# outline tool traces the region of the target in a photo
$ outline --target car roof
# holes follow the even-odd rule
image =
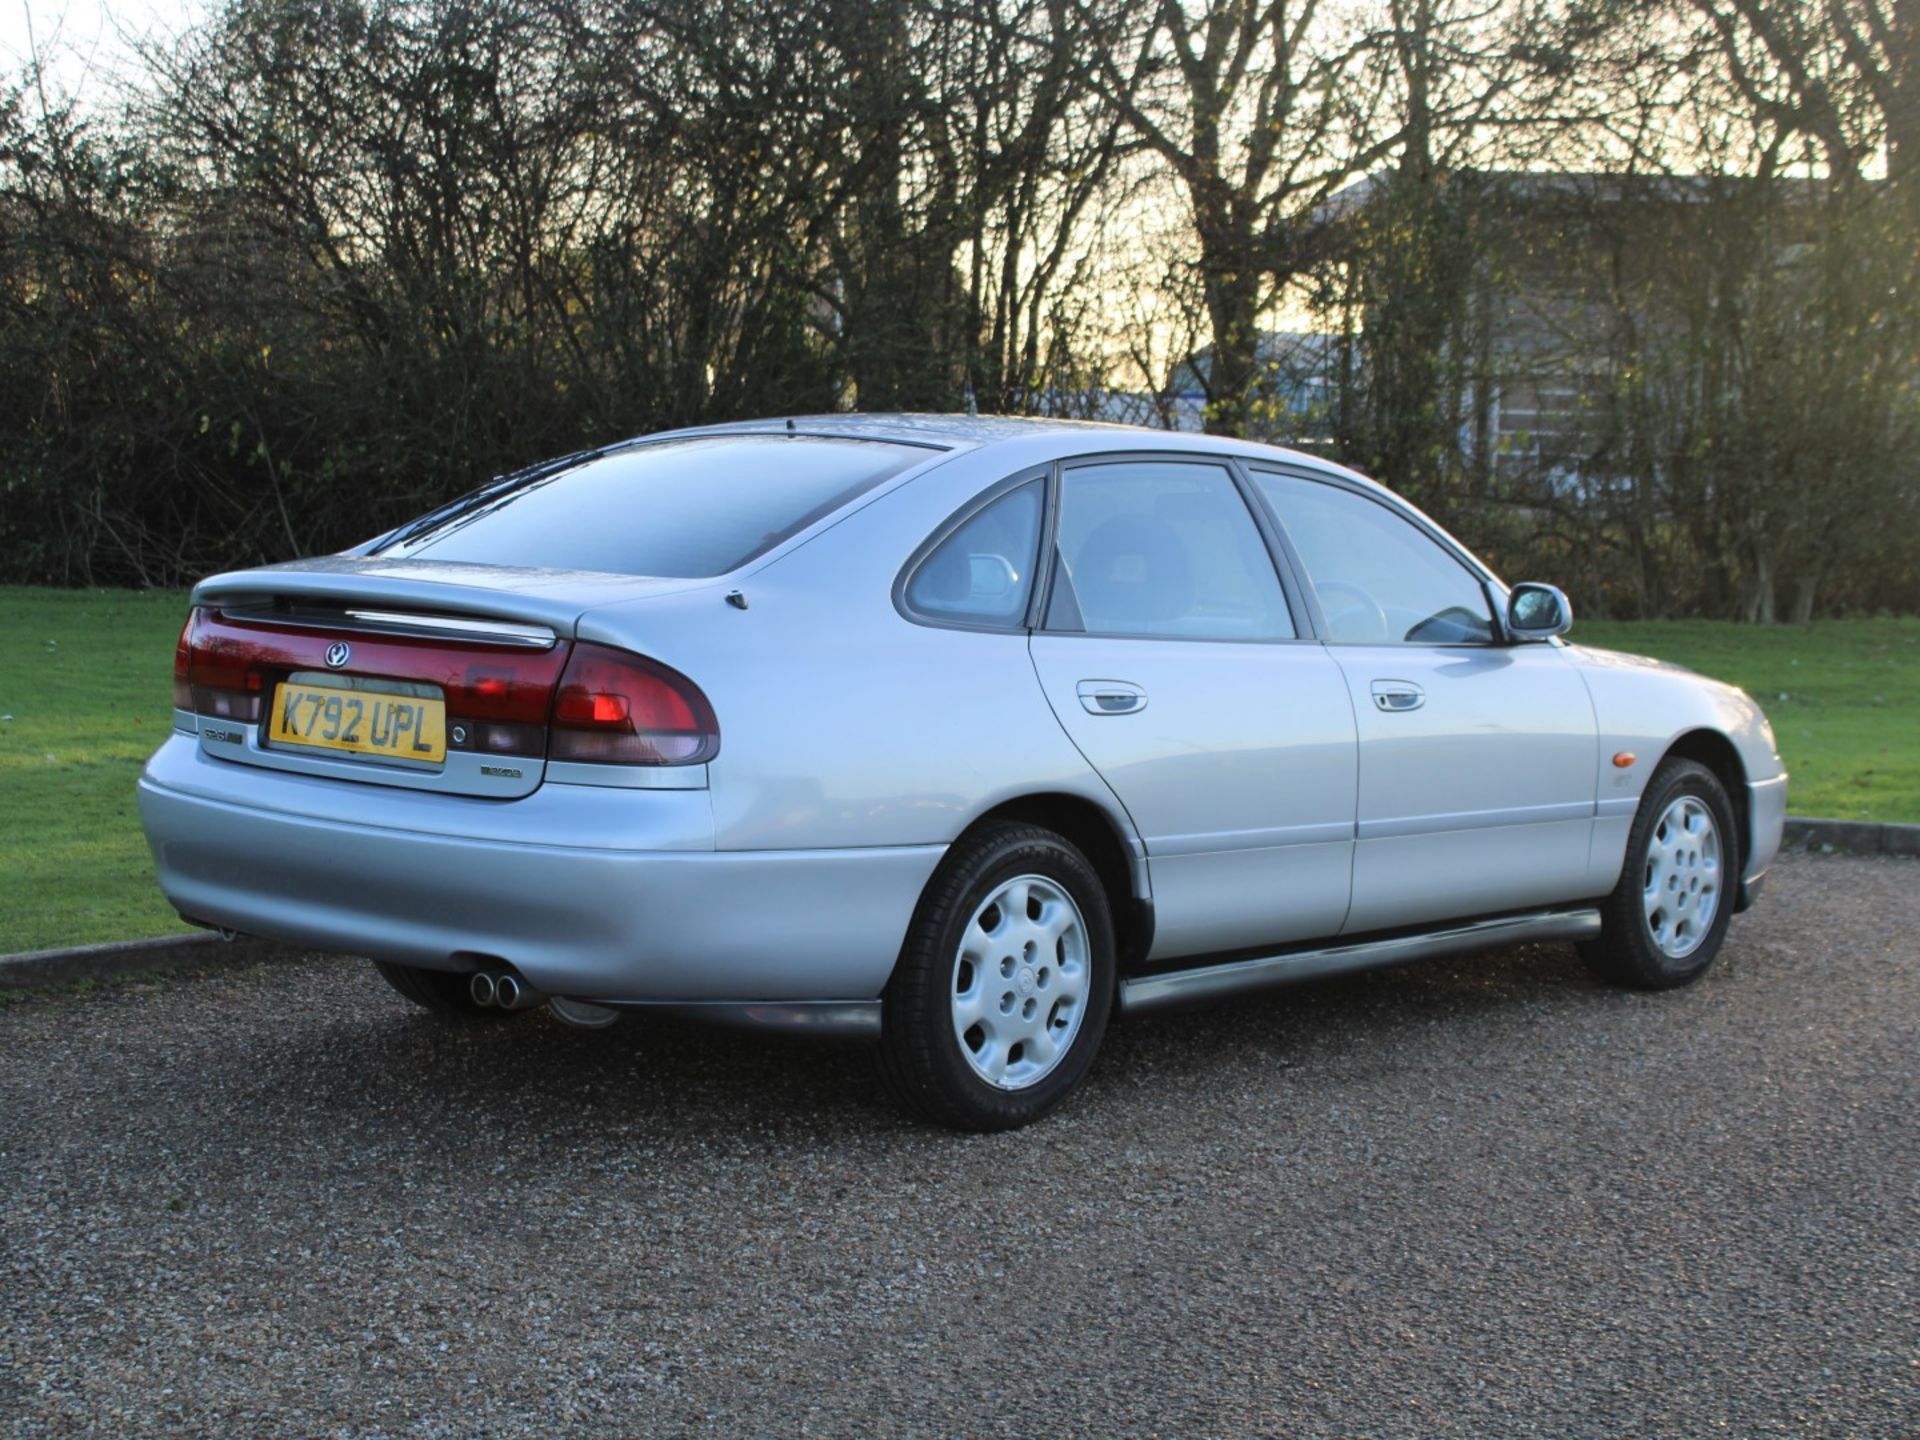
[[[1405,497],[1371,477],[1326,458],[1264,442],[1211,434],[1110,422],[1049,417],[907,412],[844,412],[746,420],[663,432],[636,438],[628,444],[694,436],[795,434],[917,445],[948,452],[975,450],[1019,440],[1070,439],[1109,442],[1115,448],[1234,456],[1244,461],[1282,463],[1294,470],[1314,472],[1368,492],[1393,509],[1411,517],[1454,550],[1470,569],[1504,585],[1477,555]],[[939,460],[930,455],[927,465],[915,465],[858,499],[847,508],[776,547],[748,569],[773,562],[840,518],[908,482]]]
[[[744,420],[663,432],[675,436],[725,434],[800,433],[941,446],[945,448],[977,447],[1003,440],[1058,433],[1160,434],[1142,427],[1110,422],[1044,417],[916,412],[841,412]],[[663,438],[658,433],[645,439]]]
[[[1111,443],[1113,448],[1234,456],[1244,461],[1276,463],[1331,476],[1361,486],[1396,507],[1414,509],[1406,499],[1373,478],[1324,457],[1261,441],[1208,433],[1113,422],[1054,417],[915,412],[840,412],[735,421],[652,433],[607,448],[617,450],[661,440],[703,436],[786,434],[915,445],[950,452],[963,452],[1011,442],[1056,439]],[[928,467],[915,466],[898,479],[876,489],[867,499],[874,499]],[[1424,523],[1440,528],[1422,514]]]
[[[1279,463],[1339,476],[1399,500],[1391,490],[1359,472],[1323,457],[1266,442],[1200,432],[1114,422],[1053,417],[906,412],[844,412],[754,419],[658,432],[636,438],[617,448],[660,440],[700,436],[789,434],[918,445],[950,451],[975,450],[1009,442],[1049,439],[1105,442],[1117,449],[1173,450],[1199,454],[1232,455],[1246,460]]]
[[[1116,448],[1234,456],[1246,461],[1283,463],[1293,470],[1316,472],[1358,487],[1420,524],[1453,550],[1472,571],[1504,585],[1480,557],[1401,494],[1369,476],[1332,460],[1265,442],[1194,432],[1110,422],[1050,417],[904,412],[847,412],[749,420],[669,432],[644,439],[709,434],[797,434],[923,445],[949,450],[977,449],[1010,441],[1052,437],[1117,441]],[[917,465],[854,502],[848,511],[864,506],[928,468]],[[842,517],[837,514],[773,550],[760,564],[770,563]]]

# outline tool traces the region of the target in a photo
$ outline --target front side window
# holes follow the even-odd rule
[[[1037,479],[1007,492],[978,510],[935,547],[915,569],[904,590],[907,607],[922,618],[965,625],[992,626],[1023,626],[1032,591],[1034,562],[1039,543],[1044,499],[1043,482]]]
[[[1053,594],[1048,607],[1047,628],[1100,634],[1224,640],[1292,639],[1296,634],[1271,557],[1228,469],[1203,462],[1125,461],[1078,466],[1064,471]]]
[[[1484,591],[1476,577],[1428,535],[1381,504],[1342,487],[1256,471],[1253,480],[1278,515],[1308,573],[1324,615],[1330,641],[1348,643],[1445,645],[1492,643],[1494,633]]]

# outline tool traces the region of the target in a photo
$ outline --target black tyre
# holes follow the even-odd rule
[[[384,979],[405,998],[435,1014],[450,1018],[477,1020],[498,1019],[516,1013],[479,1005],[472,999],[469,988],[471,977],[467,974],[436,971],[376,960],[374,966]]]
[[[1108,899],[1095,871],[1079,850],[1053,832],[1029,824],[1003,823],[986,827],[956,843],[924,893],[885,996],[880,1064],[888,1089],[909,1113],[956,1129],[1000,1131],[1032,1123],[1058,1106],[1084,1077],[1104,1036],[1115,990],[1115,948]]]
[[[1718,776],[1697,762],[1675,758],[1660,765],[1644,794],[1629,835],[1626,860],[1619,884],[1602,905],[1602,935],[1580,947],[1584,961],[1599,978],[1620,985],[1649,990],[1674,988],[1694,981],[1710,967],[1722,944],[1733,913],[1740,870],[1740,845],[1732,804]]]

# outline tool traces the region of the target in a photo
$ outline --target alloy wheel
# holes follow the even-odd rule
[[[1711,930],[1721,899],[1721,844],[1718,828],[1708,806],[1696,795],[1681,794],[1668,805],[1649,835],[1644,871],[1643,909],[1651,938],[1658,949],[1671,959],[1683,959],[1699,947]]]
[[[999,1089],[1018,1090],[1037,1083],[1053,1070],[1071,1046],[1087,1010],[1090,974],[1087,927],[1079,907],[1065,888],[1044,876],[1029,874],[1003,881],[977,907],[964,930],[954,961],[950,991],[952,1023],[964,1058],[979,1077]]]

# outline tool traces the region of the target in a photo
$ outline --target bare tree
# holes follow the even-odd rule
[[[1112,46],[1085,57],[1092,84],[1175,180],[1191,218],[1195,267],[1209,320],[1210,348],[1200,374],[1207,391],[1207,427],[1225,433],[1247,433],[1255,407],[1260,321],[1279,295],[1316,257],[1328,200],[1387,151],[1378,134],[1378,98],[1359,82],[1371,38],[1340,22],[1316,0],[1217,0],[1191,5],[1161,0],[1139,6]]]
[[[0,94],[0,548],[9,578],[169,584],[214,567],[339,546],[527,459],[670,425],[854,404],[1113,414],[1123,371],[1144,420],[1188,424],[1197,386],[1209,426],[1325,442],[1324,372],[1338,451],[1411,493],[1511,566],[1542,557],[1585,572],[1583,600],[1643,611],[1810,615],[1835,606],[1916,603],[1909,456],[1916,437],[1913,16],[1887,0],[1364,0],[555,0],[225,0],[198,31],[155,48],[130,100],[75,107],[30,82]],[[1515,435],[1527,387],[1559,393],[1553,434]],[[1299,326],[1310,293],[1327,331],[1282,342],[1262,327]]]

